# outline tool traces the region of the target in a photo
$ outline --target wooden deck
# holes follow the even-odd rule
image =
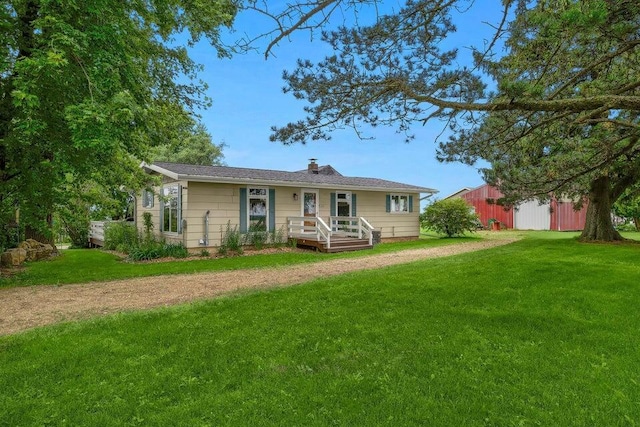
[[[89,238],[89,247],[100,247],[104,246],[104,232],[105,224],[109,224],[109,221],[91,221],[90,225]]]
[[[296,247],[311,248],[323,252],[340,252],[362,250],[373,248],[373,227],[362,217],[329,217],[330,226],[318,217],[287,217],[288,240],[296,239]]]

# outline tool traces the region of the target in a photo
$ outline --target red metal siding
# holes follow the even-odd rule
[[[504,195],[497,189],[486,184],[459,196],[474,207],[483,225],[488,226],[488,221],[493,218],[501,222],[505,228],[513,228],[514,224],[514,219],[513,210],[510,208],[506,210],[501,206],[494,203],[491,204],[486,200],[491,199],[495,202]],[[564,201],[559,201],[552,199],[550,203],[551,210],[550,225],[550,230],[566,231],[583,230],[586,219],[586,215],[587,205],[586,203],[580,211],[574,211],[572,202]]]
[[[587,203],[579,211],[575,211],[571,202],[554,202],[552,206],[553,211],[551,215],[551,229],[561,231],[570,231],[583,230],[586,220]]]
[[[490,204],[487,200],[491,198],[494,202],[503,196],[500,191],[488,185],[483,185],[460,196],[473,206],[481,221],[484,226],[488,226],[488,221],[493,218],[502,223],[504,227],[513,228],[513,212],[511,208],[507,209],[494,203]]]

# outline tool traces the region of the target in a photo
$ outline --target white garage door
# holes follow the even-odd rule
[[[514,228],[522,230],[550,230],[550,205],[548,204],[539,205],[539,201],[530,201],[520,204],[514,211]]]

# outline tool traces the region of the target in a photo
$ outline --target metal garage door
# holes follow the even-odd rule
[[[514,211],[514,228],[522,230],[550,230],[550,205],[548,204],[539,205],[539,201],[530,201],[520,204]]]

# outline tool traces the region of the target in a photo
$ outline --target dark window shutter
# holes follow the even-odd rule
[[[159,228],[161,232],[165,231],[164,228],[164,197],[163,199],[164,193],[162,187],[160,188],[159,205],[160,210],[159,215]]]
[[[239,208],[240,212],[240,216],[239,220],[240,230],[241,233],[246,233],[248,228],[247,225],[247,188],[239,188],[240,207]]]
[[[387,194],[386,197],[386,212],[390,212],[391,210],[391,195]]]
[[[151,189],[144,189],[142,193],[142,206],[145,208],[153,208],[154,206],[154,195]]]
[[[356,203],[356,194],[352,193],[351,200],[351,216],[357,216]]]
[[[268,195],[269,199],[269,205],[268,209],[269,217],[269,226],[268,231],[275,231],[276,227],[276,212],[275,189],[269,189]]]
[[[337,208],[336,193],[330,193],[330,216],[337,216]]]
[[[177,231],[180,235],[182,232],[182,189],[183,189],[182,185],[178,185],[177,204]]]
[[[413,197],[414,196],[410,195],[408,197],[408,205],[409,212],[413,212]]]

